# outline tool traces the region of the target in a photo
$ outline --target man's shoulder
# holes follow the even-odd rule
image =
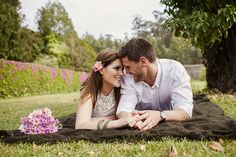
[[[162,73],[165,75],[163,76],[175,78],[178,77],[182,77],[179,75],[181,75],[184,70],[185,72],[185,69],[183,65],[179,62],[175,60],[169,59],[159,59],[159,62],[161,67]]]
[[[181,66],[182,64],[179,62],[175,60],[169,59],[159,59],[159,61],[161,65],[166,65],[164,66],[168,65],[168,67],[176,66],[177,65]]]

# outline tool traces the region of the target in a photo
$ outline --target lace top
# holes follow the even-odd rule
[[[92,113],[92,117],[102,117],[107,116],[114,115],[116,110],[115,99],[114,90],[112,90],[110,94],[107,96],[103,95],[102,93],[98,95],[97,100],[97,101],[94,108]]]

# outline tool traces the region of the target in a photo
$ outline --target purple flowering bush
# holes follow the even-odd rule
[[[50,109],[46,108],[42,109],[39,109],[35,110],[32,112],[26,117],[21,118],[20,126],[19,130],[22,132],[26,134],[43,134],[54,133],[58,131],[58,129],[61,129],[62,127],[62,126],[58,119],[55,119],[52,115],[52,113]]]
[[[7,98],[23,96],[28,96],[44,94],[59,93],[63,93],[75,91],[78,91],[80,86],[80,73],[75,71],[64,69],[55,68],[38,64],[28,63],[19,62],[0,59],[0,98]]]

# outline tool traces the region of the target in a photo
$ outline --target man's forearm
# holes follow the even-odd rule
[[[186,111],[182,110],[184,109],[177,108],[179,109],[171,110],[165,110],[164,112],[166,115],[166,121],[182,121],[190,118]]]

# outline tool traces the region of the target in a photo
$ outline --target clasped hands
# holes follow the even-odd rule
[[[128,125],[131,127],[137,128],[141,131],[149,130],[150,129],[157,125],[161,119],[160,115],[160,111],[148,110],[138,111],[136,110],[131,113],[128,113]]]

